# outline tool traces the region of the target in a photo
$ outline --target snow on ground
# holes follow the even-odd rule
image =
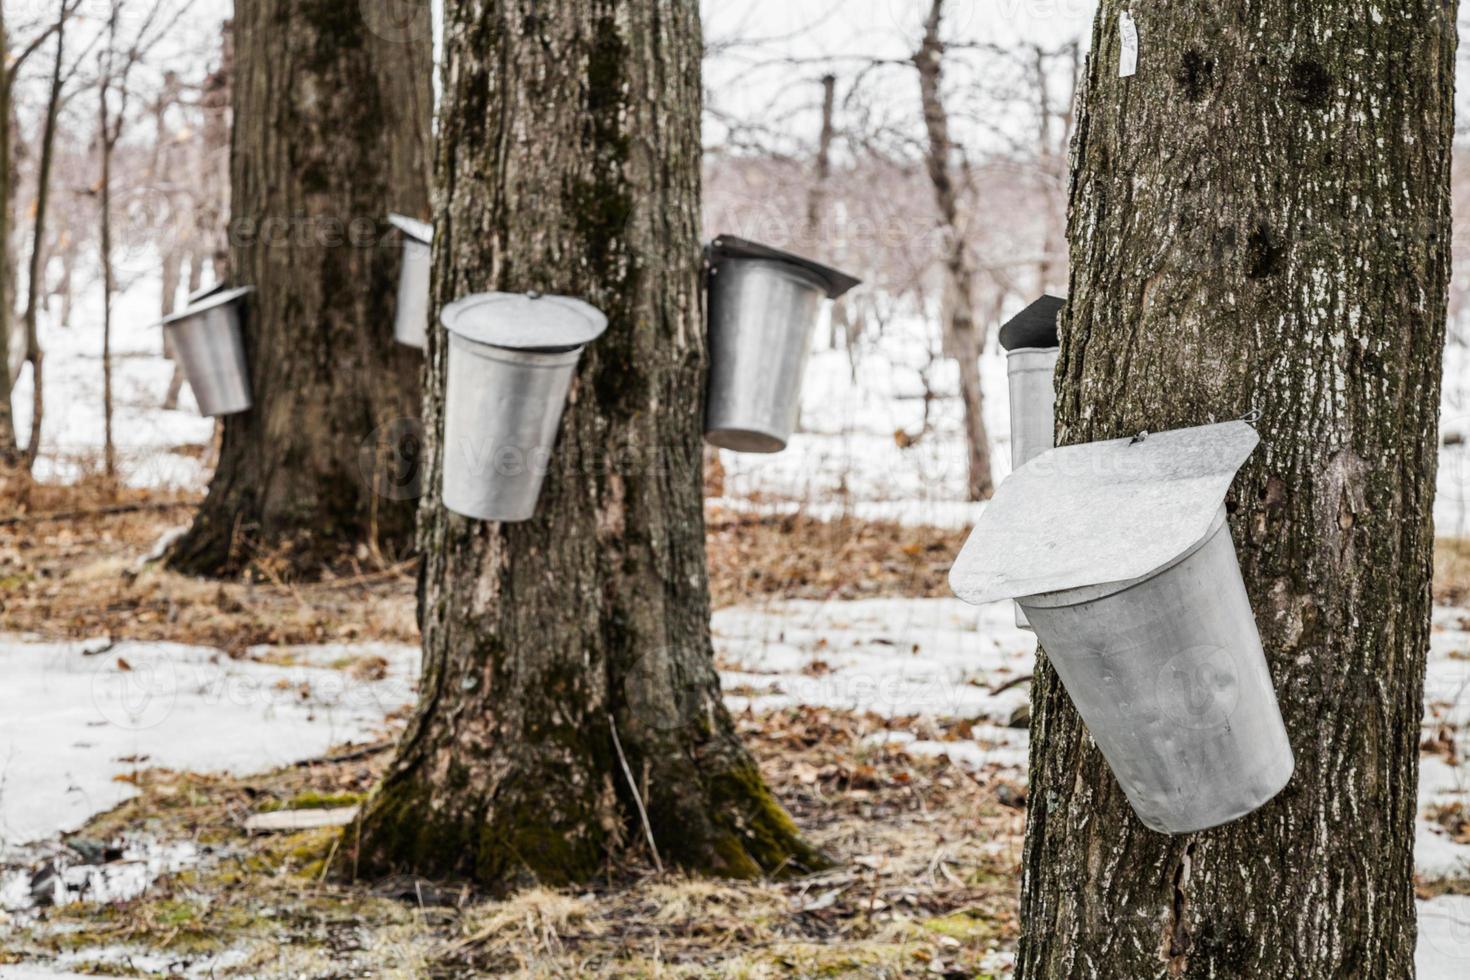
[[[40,643],[13,637],[0,643],[0,801],[0,837],[10,846],[68,831],[130,795],[131,787],[117,779],[142,766],[245,773],[320,755],[334,745],[373,738],[385,728],[387,714],[412,700],[418,656],[414,648],[371,644],[255,649],[237,661],[214,649],[168,644],[123,643],[94,654],[82,643]],[[1034,640],[1014,625],[1009,603],[977,608],[945,599],[879,599],[837,602],[786,601],[718,611],[712,625],[730,709],[761,712],[801,705],[870,712],[896,719],[963,719],[974,723],[970,740],[929,741],[901,728],[882,736],[914,753],[938,755],[1024,784],[1028,732],[1006,724],[1028,697],[1026,685],[991,692],[1033,670]],[[1438,609],[1426,687],[1426,722],[1470,719],[1470,623],[1463,610]],[[1420,977],[1460,977],[1470,958],[1470,898],[1444,897],[1421,903]],[[1470,846],[1455,844],[1439,827],[1420,818],[1415,861],[1427,879],[1470,876]],[[1420,807],[1470,798],[1467,775],[1435,755],[1424,756]],[[390,665],[382,681],[363,681],[338,668],[353,657],[382,656]]]
[[[330,664],[366,652],[364,647],[309,648],[266,662],[232,661],[217,649],[128,642],[90,657],[82,645],[0,640],[0,846],[45,838],[77,826],[132,792],[118,777],[139,766],[248,772],[320,754],[332,745],[373,737],[390,711],[411,700],[417,651],[399,647],[372,648],[392,665],[383,681],[359,682]],[[796,704],[975,721],[973,740],[937,743],[900,730],[883,736],[917,753],[949,755],[957,764],[1001,770],[1023,782],[1028,734],[1005,723],[1028,696],[1024,685],[996,694],[991,690],[1032,670],[1032,636],[1015,628],[1005,603],[977,610],[953,600],[872,600],[840,603],[789,602],[720,611],[713,624],[731,709],[763,711]],[[966,466],[959,406],[951,397],[926,404],[924,378],[941,395],[957,390],[954,367],[933,356],[933,323],[911,316],[896,319],[853,360],[843,348],[813,351],[803,390],[802,425],[786,452],[773,456],[724,453],[727,497],[718,503],[735,510],[789,510],[960,527],[973,523],[981,507],[964,501]],[[173,367],[162,357],[157,282],[144,277],[117,299],[114,336],[115,432],[124,479],[131,485],[202,487],[206,478],[199,450],[212,436],[214,421],[198,417],[186,385],[178,412],[159,408]],[[101,462],[101,301],[88,290],[67,327],[43,321],[42,338],[47,351],[47,411],[38,476],[69,481]],[[1461,438],[1441,452],[1435,519],[1440,535],[1470,537],[1470,352],[1447,349],[1441,431]],[[1458,723],[1461,759],[1470,758],[1470,639],[1461,610],[1438,610],[1426,690],[1426,719]],[[1420,903],[1419,976],[1433,979],[1463,976],[1470,959],[1470,898],[1446,897]],[[992,338],[981,362],[997,480],[1010,470],[1004,357]],[[1430,878],[1470,875],[1470,850],[1421,817],[1416,833],[1416,864]],[[1423,757],[1420,808],[1470,799],[1470,777],[1438,755]],[[29,431],[29,372],[19,379],[15,400],[17,426]],[[58,975],[15,967],[0,967],[0,978]]]
[[[162,767],[190,771],[254,772],[321,755],[334,745],[371,739],[383,731],[386,714],[411,701],[419,651],[410,647],[379,645],[271,649],[270,663],[231,659],[219,650],[173,644],[122,643],[93,655],[85,643],[0,642],[0,810],[0,847],[25,843],[68,831],[132,795],[131,785],[119,779],[140,768]],[[385,678],[371,682],[329,666],[335,659],[381,655],[388,665]]]

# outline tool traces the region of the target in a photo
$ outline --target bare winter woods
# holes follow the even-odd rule
[[[878,50],[819,55],[734,17],[712,17],[706,48],[704,227],[823,257],[863,277],[865,286],[838,304],[816,343],[878,371],[891,360],[904,396],[923,407],[890,433],[901,450],[947,434],[944,473],[972,499],[984,499],[1007,470],[1006,434],[987,421],[985,399],[1004,398],[975,355],[994,351],[998,323],[1041,293],[1066,293],[1065,240],[1068,155],[1084,40],[996,45],[977,39],[962,8],[935,2],[892,24]],[[109,479],[118,478],[111,340],[118,316],[167,315],[195,288],[228,278],[231,27],[178,0],[121,0],[113,5],[76,0],[7,5],[3,36],[7,54],[0,124],[9,128],[0,227],[6,247],[0,285],[0,393],[16,392],[19,408],[0,397],[0,448],[10,469],[94,470]],[[95,356],[104,368],[95,398],[105,425],[99,441],[66,438],[48,447],[46,350],[76,334],[77,313],[105,322]],[[1456,271],[1451,294],[1451,343],[1462,340],[1470,271],[1464,208],[1457,208]],[[140,284],[158,298],[115,312],[116,299]],[[175,368],[158,408],[177,409],[184,375]],[[1456,201],[1470,197],[1470,166],[1457,151]],[[925,323],[919,344],[894,340],[895,324]],[[815,15],[801,33],[820,37],[823,19]]]
[[[1456,977],[1470,957],[1470,616],[1470,147],[1454,124],[1455,33],[1442,4],[1262,3],[1195,9],[1100,0],[4,0],[0,44],[0,935],[14,924],[17,963],[199,975],[1021,976],[1403,976]],[[963,599],[951,576],[967,534],[998,513],[1011,523],[975,564],[1066,552],[1089,532],[1027,550],[1051,512],[1018,508],[1013,447],[1169,451],[1168,429],[1224,428],[1261,449],[1211,475],[1209,543],[1232,615],[1125,601],[1201,552],[1187,549],[1133,569],[1155,529],[1121,521],[1081,581]],[[1098,591],[1066,608],[1092,641],[1102,599],[1117,602],[1121,657],[1134,657],[1138,622],[1179,626],[1138,657],[1117,730],[1155,728],[1166,764],[1180,742],[1235,741],[1236,662],[1197,627],[1230,620],[1294,755],[1293,777],[1222,823],[1150,823],[1063,682],[1063,648],[1033,630],[1072,617],[1028,600]],[[780,395],[795,432],[714,423],[722,370]],[[1060,341],[1002,351],[1000,328],[1046,294]],[[733,237],[765,283],[720,299],[723,248]],[[1064,473],[1038,499],[1101,527]],[[1144,29],[1139,70],[1123,69],[1118,52],[1136,13]],[[1209,780],[1160,764],[1181,799]],[[1141,478],[1106,500],[1151,510]],[[1220,706],[1225,720],[1171,717],[1178,704]]]

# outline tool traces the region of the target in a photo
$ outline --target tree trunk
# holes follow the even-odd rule
[[[1221,828],[1173,838],[1151,833],[1135,817],[1044,659],[1033,687],[1031,783],[1022,895],[1019,978],[1098,977],[1411,977],[1415,942],[1412,858],[1422,691],[1431,613],[1432,508],[1449,256],[1449,187],[1456,33],[1454,4],[1422,2],[1380,6],[1381,15],[1347,0],[1230,5],[1132,4],[1141,40],[1137,76],[1118,77],[1120,0],[1105,0],[1096,22],[1074,148],[1070,236],[1071,284],[1059,369],[1058,436],[1066,444],[1235,418],[1258,406],[1262,446],[1242,471],[1230,500],[1231,526],[1296,758],[1293,781],[1262,810]]]
[[[609,314],[610,329],[583,354],[535,519],[523,524],[476,523],[445,511],[438,494],[446,350],[439,330],[429,338],[429,489],[421,512],[423,671],[418,712],[383,783],[347,842],[358,842],[352,865],[365,876],[402,871],[472,879],[492,888],[588,880],[625,846],[651,833],[661,858],[698,870],[739,877],[817,865],[732,730],[712,662],[700,468],[706,350],[700,287],[700,30],[696,0],[450,0],[445,10],[446,68],[436,179],[441,191],[433,266],[435,306],[474,290],[535,290],[583,297]]]
[[[920,81],[921,101],[928,140],[927,166],[944,235],[944,298],[941,304],[945,335],[945,348],[958,364],[967,442],[968,493],[971,500],[987,500],[994,492],[990,455],[990,443],[983,415],[983,394],[978,362],[985,343],[974,320],[974,269],[965,231],[961,225],[959,201],[950,162],[954,152],[942,90],[943,46],[940,33],[943,15],[943,0],[932,0],[922,44],[914,59]]]
[[[234,136],[232,154],[232,272],[236,284],[257,286],[248,303],[245,337],[255,407],[224,419],[220,461],[195,522],[170,556],[174,567],[197,574],[228,574],[246,564],[256,550],[279,549],[301,570],[338,557],[344,547],[378,538],[392,551],[407,549],[412,533],[412,501],[374,498],[374,433],[397,418],[417,418],[422,367],[419,351],[393,343],[393,316],[401,251],[385,220],[390,209],[426,217],[431,91],[431,38],[387,38],[372,32],[357,6],[334,0],[238,0],[234,20]]]
[[[55,146],[55,138],[62,91],[65,81],[63,77],[67,12],[63,9],[57,23],[55,56],[41,138],[31,255],[29,259],[27,297],[23,320],[27,362],[31,364],[32,406],[31,425],[25,452],[25,463],[28,471],[32,469],[38,454],[44,414],[44,354],[39,343],[38,326],[38,309],[46,294],[46,229],[50,200],[50,182]]]
[[[116,286],[112,250],[111,191],[111,167],[114,148],[124,121],[120,113],[117,119],[115,131],[110,118],[108,94],[113,81],[111,73],[117,32],[118,7],[114,4],[110,9],[106,42],[108,46],[98,86],[98,120],[100,167],[98,204],[99,208],[99,257],[101,268],[103,293],[102,349],[104,444],[104,475],[109,486],[115,484],[117,472],[113,424],[114,415],[111,350],[112,304]]]
[[[10,346],[14,298],[11,293],[12,273],[11,237],[14,189],[12,185],[12,117],[13,75],[9,62],[10,51],[4,12],[0,10],[0,491],[9,484],[3,471],[13,468],[19,461],[11,401],[13,380],[10,370]]]

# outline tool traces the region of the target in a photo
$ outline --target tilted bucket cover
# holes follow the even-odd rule
[[[542,351],[566,351],[585,345],[600,336],[607,329],[608,321],[602,312],[584,301],[568,297],[535,293],[497,293],[471,294],[444,307],[440,317],[442,325],[451,332],[481,344],[515,350]]]
[[[389,223],[410,238],[422,244],[428,245],[432,243],[433,227],[430,223],[421,221],[408,216],[396,213],[389,213],[388,218]]]
[[[999,332],[999,342],[1006,351],[1030,348],[1054,348],[1059,346],[1058,316],[1066,300],[1049,294],[1044,294],[1002,326]]]
[[[779,262],[802,269],[821,282],[828,298],[834,300],[861,284],[861,280],[818,262],[795,254],[731,235],[722,235],[715,238],[707,248],[708,260],[713,265],[727,259],[753,259]]]
[[[163,325],[167,326],[181,320],[189,318],[213,308],[235,302],[255,291],[254,287],[247,286],[234,288],[212,287],[191,295],[189,305],[159,321]]]
[[[1205,537],[1236,473],[1260,440],[1255,430],[1244,420],[1149,434],[1141,440],[1126,438],[1058,448],[1036,457],[1006,479],[989,502],[951,570],[949,580],[955,595],[976,604],[1141,578],[1170,563]]]

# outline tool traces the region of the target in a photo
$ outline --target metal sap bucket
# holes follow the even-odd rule
[[[201,414],[205,416],[221,416],[247,411],[253,404],[241,329],[241,313],[244,297],[255,290],[251,287],[225,289],[215,286],[191,295],[191,304],[161,321],[170,346],[190,385]]]
[[[444,419],[442,494],[446,508],[478,520],[511,522],[531,519],[551,457],[566,399],[583,347],[605,331],[607,320],[601,312],[581,301],[565,297],[530,294],[491,293],[471,295],[445,307],[440,317],[449,337]]]
[[[425,347],[429,313],[432,224],[394,213],[388,216],[388,222],[402,232],[403,247],[397,296],[394,332],[396,341],[401,344],[421,349]]]
[[[708,296],[710,363],[705,426],[705,440],[718,447],[742,452],[771,453],[784,449],[797,422],[804,369],[823,298],[835,299],[860,283],[857,279],[795,255],[728,235],[714,239],[709,249]]]
[[[1044,295],[1002,326],[999,335],[1001,345],[1007,352],[1012,470],[1017,469],[1054,446],[1055,416],[1054,372],[1059,353],[1058,316],[1064,301],[1058,297]],[[1015,610],[1015,622],[1018,628],[1031,629],[1019,604]]]
[[[1051,662],[1143,824],[1165,833],[1185,833],[1226,823],[1259,808],[1282,789],[1292,774],[1294,761],[1222,505],[1205,539],[1173,563],[1142,579],[1020,598],[1020,602]]]
[[[1138,816],[1150,829],[1175,834],[1206,829],[1241,817],[1269,801],[1288,781],[1295,765],[1226,520],[1223,499],[1237,470],[1257,444],[1256,432],[1242,421],[1057,449],[1037,457],[1000,486],[951,572],[951,586],[967,602],[1017,598],[1060,678]]]

